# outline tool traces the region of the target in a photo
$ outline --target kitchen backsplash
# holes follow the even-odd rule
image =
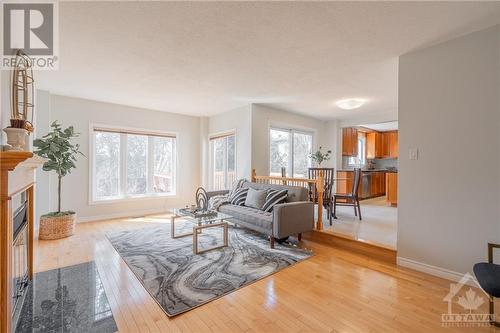
[[[398,167],[398,159],[395,159],[388,158],[384,159],[373,159],[374,164],[374,168],[377,169],[385,169],[389,167]],[[343,157],[342,160],[342,168],[345,169],[352,169],[353,167],[348,164],[349,158],[350,157]]]
[[[385,159],[376,159],[372,160],[376,163],[374,163],[375,168],[380,169],[385,169],[390,167],[394,167],[397,168],[398,166],[398,159],[394,159],[389,158]]]

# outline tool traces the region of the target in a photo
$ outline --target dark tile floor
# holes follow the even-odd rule
[[[16,332],[95,332],[104,333],[117,331],[117,327],[97,269],[93,261],[81,264],[48,271],[35,274],[33,282],[28,288],[27,293],[16,328]]]

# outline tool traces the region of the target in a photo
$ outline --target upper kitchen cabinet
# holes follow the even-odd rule
[[[388,132],[384,132],[383,135],[383,150],[382,154],[384,158],[398,158],[398,131],[392,131]]]
[[[382,158],[383,156],[383,134],[378,132],[371,132],[366,134],[366,157],[369,159]]]
[[[358,154],[358,132],[357,128],[349,127],[347,128],[343,128],[342,143],[342,155],[345,156],[357,156]]]

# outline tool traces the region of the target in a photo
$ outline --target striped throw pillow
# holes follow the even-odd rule
[[[267,212],[271,212],[276,204],[285,203],[286,201],[287,196],[288,192],[287,190],[281,190],[269,189],[267,193],[266,200],[262,208],[262,210]]]
[[[234,205],[236,205],[243,206],[245,202],[248,191],[248,188],[241,188],[234,191],[233,192],[230,199],[230,203]]]

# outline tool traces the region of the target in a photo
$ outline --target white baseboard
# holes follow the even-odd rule
[[[137,211],[120,212],[118,213],[99,215],[93,216],[77,217],[77,223],[82,223],[99,221],[113,219],[132,217],[165,213],[165,208],[161,209],[157,209]]]
[[[397,257],[397,265],[400,266],[405,267],[431,275],[449,280],[451,281],[458,282],[464,277],[464,274],[439,267],[423,263],[409,259],[400,257]],[[467,281],[467,285],[478,287],[478,282],[474,278]]]

